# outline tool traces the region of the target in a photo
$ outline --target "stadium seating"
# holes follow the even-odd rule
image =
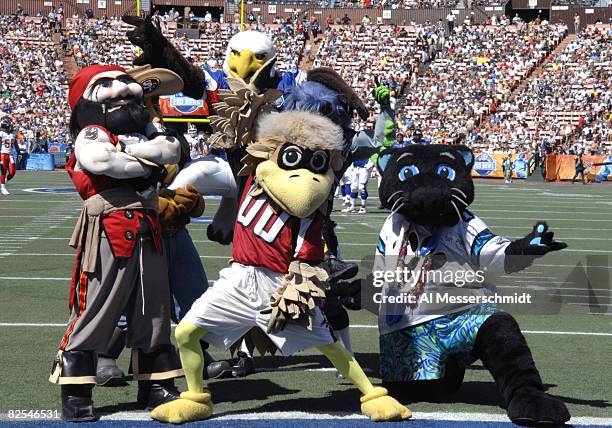
[[[130,65],[137,51],[130,43],[125,35],[131,27],[119,20],[100,21],[96,20],[69,20],[68,27],[70,34],[70,40],[78,64],[82,66],[94,63],[118,63],[124,66]],[[177,48],[196,65],[204,65],[212,60],[216,67],[221,67],[229,38],[239,30],[234,26],[217,24],[204,26],[199,39],[190,39],[178,32],[176,22],[169,22],[162,25],[162,31],[167,38],[172,41]],[[297,67],[304,44],[304,39],[303,35],[287,33],[280,25],[270,25],[262,29],[272,38],[276,46],[278,54],[277,69],[284,70]]]
[[[500,102],[509,98],[512,92],[565,36],[566,28],[561,26],[529,26],[521,31],[515,26],[461,26],[445,44],[437,57],[409,89],[406,95],[406,107],[402,114],[406,122],[422,128],[427,139],[434,141],[449,141],[460,136],[469,137],[480,123]]]
[[[278,53],[277,67],[282,70],[297,69],[304,56],[309,57],[301,65],[329,66],[337,70],[367,103],[373,115],[366,123],[356,120],[357,129],[372,126],[378,107],[369,94],[378,82],[390,85],[396,100],[398,128],[409,137],[413,129],[422,128],[425,139],[435,142],[465,141],[478,150],[501,151],[535,149],[544,141],[555,144],[559,152],[567,152],[579,146],[590,152],[610,153],[612,149],[611,91],[609,85],[612,80],[612,28],[604,25],[586,27],[580,35],[567,37],[567,28],[561,25],[527,25],[457,26],[449,37],[444,26],[384,26],[366,25],[350,26],[332,25],[315,41],[307,41],[304,33],[296,32],[290,24],[259,26],[273,39]],[[20,131],[25,138],[34,140],[37,133],[45,139],[64,140],[68,134],[67,125],[69,113],[65,102],[67,79],[63,65],[59,39],[41,18],[29,18],[26,22],[14,17],[0,17],[0,88],[2,92],[0,108],[19,118]],[[118,63],[128,68],[137,52],[124,35],[131,28],[119,20],[91,20],[67,19],[66,33],[74,59],[79,67],[95,63]],[[221,68],[228,40],[238,30],[233,24],[201,23],[199,39],[189,39],[182,35],[175,22],[162,22],[163,33],[195,64]]]
[[[503,128],[515,129],[520,126],[524,127],[536,141],[548,140],[551,144],[564,145],[560,150],[567,151],[569,144],[575,140],[587,150],[593,139],[582,129],[591,121],[597,121],[599,125],[599,134],[605,136],[602,140],[604,146],[609,135],[606,117],[609,113],[612,94],[610,83],[612,79],[612,59],[609,54],[612,50],[612,35],[608,26],[590,26],[584,30],[560,51],[555,53],[544,66],[541,73],[534,77],[515,93],[511,100],[500,105],[496,126],[492,130]],[[586,123],[580,127],[581,116]]]
[[[68,136],[67,126],[69,114],[66,102],[67,81],[58,47],[53,38],[53,32],[41,18],[29,18],[25,20],[14,17],[1,16],[0,21],[0,88],[2,92],[0,99],[0,111],[12,116],[20,143],[28,143],[30,151],[44,148],[47,142],[56,142],[65,141]]]

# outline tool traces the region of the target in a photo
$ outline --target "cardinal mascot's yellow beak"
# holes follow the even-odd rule
[[[334,181],[334,175],[331,169],[322,174],[315,173],[307,169],[287,170],[282,169],[274,162],[270,160],[260,163],[256,170],[257,181],[266,194],[284,210],[291,215],[300,218],[307,218],[326,202]]]
[[[272,113],[259,120],[258,138],[256,143],[247,147],[247,155],[243,160],[246,170],[255,176],[255,182],[276,204],[290,215],[300,218],[309,217],[327,202],[334,180],[334,170],[341,166],[340,150],[343,142],[343,135],[341,129],[327,118],[315,113],[292,111],[293,112]]]
[[[249,49],[242,49],[241,51],[233,50],[230,53],[228,61],[228,68],[233,77],[240,78],[247,82],[254,75],[257,70],[263,66],[266,61],[266,54],[256,54]]]

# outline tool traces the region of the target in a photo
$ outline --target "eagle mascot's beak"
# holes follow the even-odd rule
[[[255,73],[259,69],[266,63],[266,56],[263,54],[256,54],[249,49],[244,48],[240,51],[232,50],[229,57],[228,66],[229,70],[233,77],[242,79],[248,83],[250,79]]]

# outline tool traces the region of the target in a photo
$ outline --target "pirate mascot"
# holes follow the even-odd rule
[[[152,407],[177,398],[173,378],[183,375],[175,351],[170,341],[170,294],[166,261],[162,249],[156,186],[164,170],[160,165],[178,162],[180,153],[179,142],[165,130],[145,106],[145,96],[176,92],[183,85],[179,78],[166,70],[141,68],[128,72],[117,66],[92,65],[79,71],[72,80],[69,91],[69,103],[72,110],[70,127],[76,150],[65,167],[85,203],[70,242],[77,251],[69,298],[70,319],[52,366],[50,381],[62,386],[62,414],[64,419],[78,421],[95,420],[91,395],[96,379],[96,353],[105,350],[120,317],[126,314],[128,326],[126,342],[132,348],[131,369],[134,379],[139,381],[138,402],[142,407]]]

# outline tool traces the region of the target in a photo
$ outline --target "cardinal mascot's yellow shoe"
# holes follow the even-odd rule
[[[150,414],[153,419],[163,422],[177,424],[205,419],[209,418],[213,412],[213,406],[211,392],[205,389],[202,393],[184,392],[180,394],[181,398],[161,405],[153,409]]]
[[[409,419],[412,415],[411,411],[392,397],[388,395],[388,391],[384,388],[380,387],[375,387],[372,391],[364,395],[360,398],[361,404],[361,413],[368,417],[373,421],[396,421]]]

